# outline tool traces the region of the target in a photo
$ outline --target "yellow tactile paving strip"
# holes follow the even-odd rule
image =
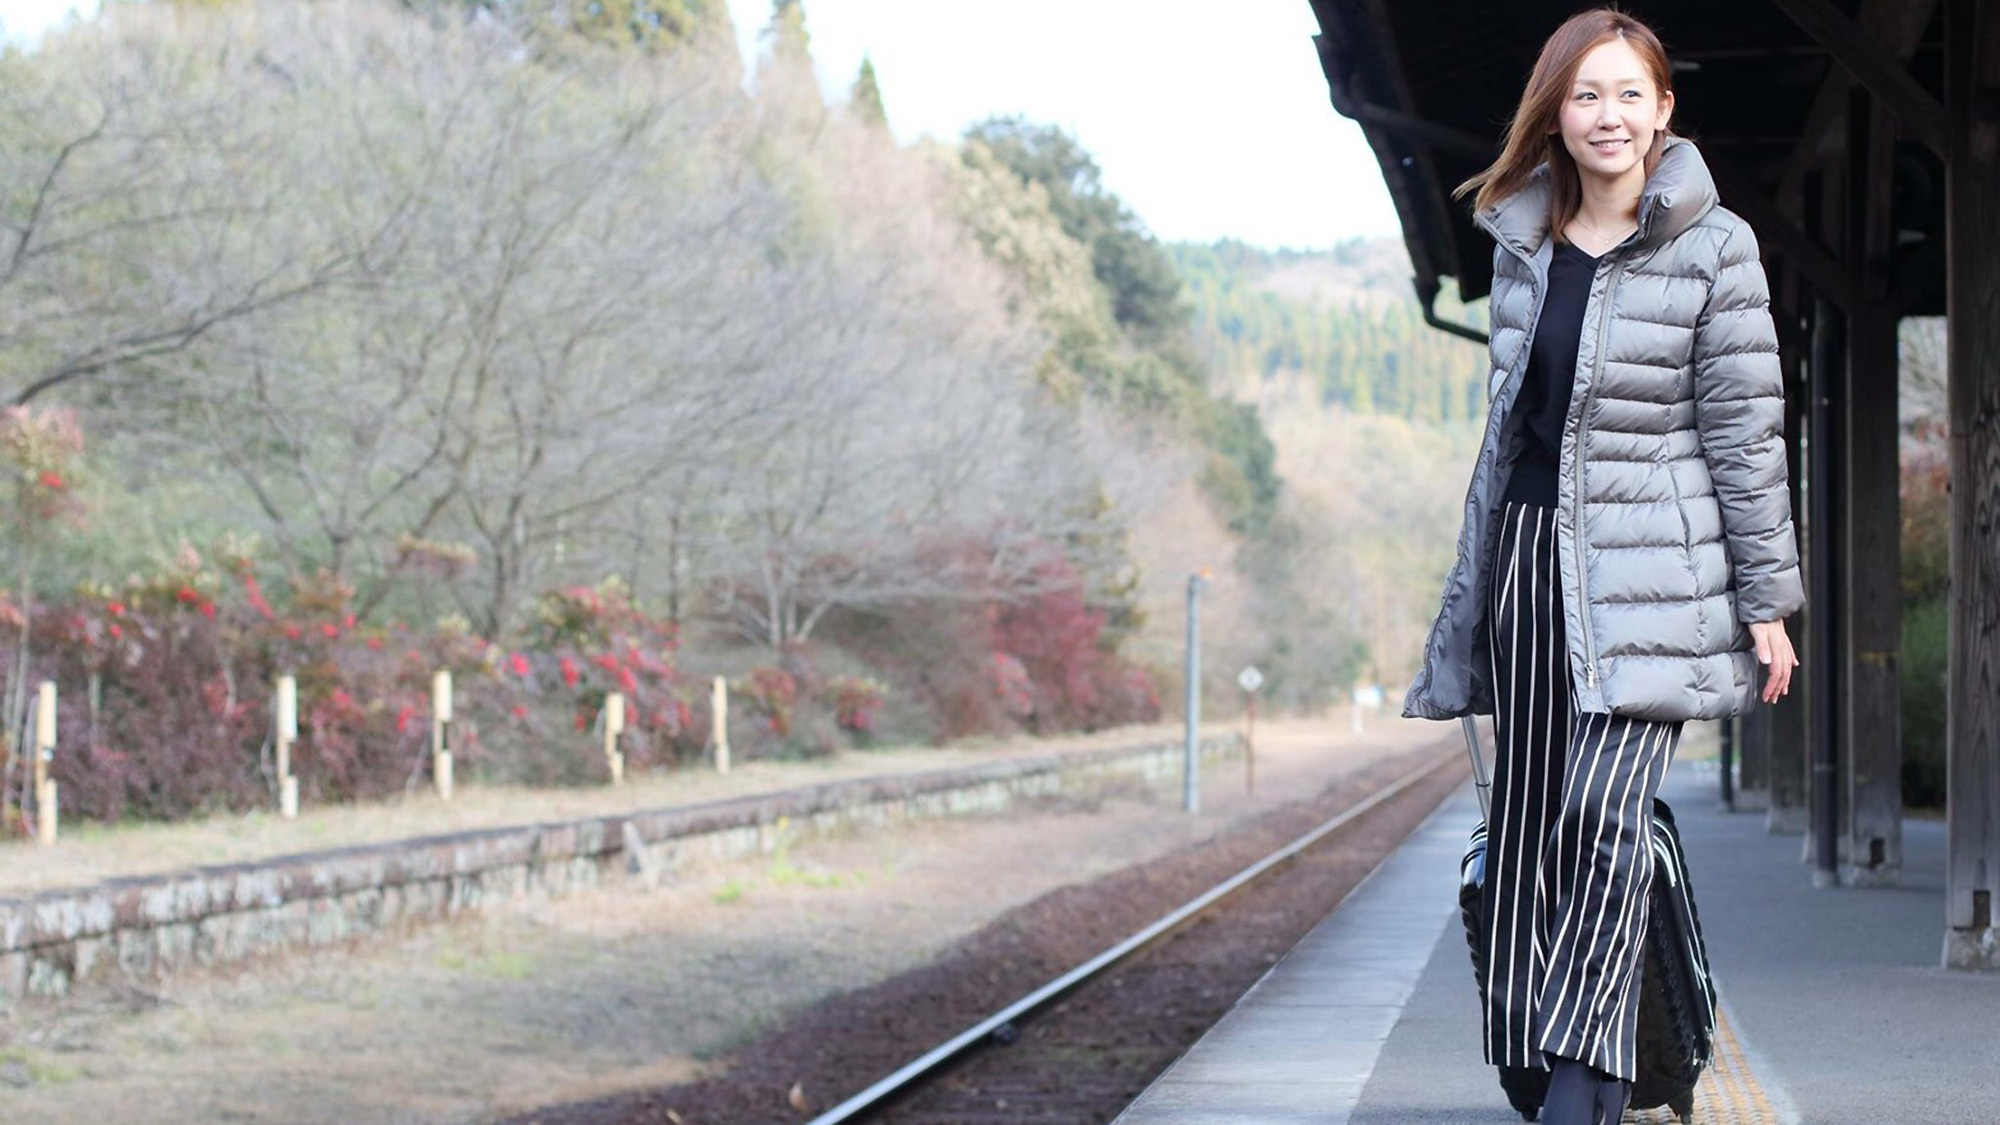
[[[1692,1122],[1696,1125],[1777,1125],[1779,1117],[1750,1067],[1728,1019],[1719,1013],[1714,1060],[1697,1085]],[[1625,1121],[1639,1125],[1678,1125],[1679,1119],[1670,1109],[1660,1108],[1626,1114]]]

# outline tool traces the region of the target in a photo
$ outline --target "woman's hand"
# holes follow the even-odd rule
[[[1793,670],[1799,665],[1799,660],[1787,635],[1782,620],[1766,622],[1750,623],[1748,627],[1754,639],[1757,661],[1767,666],[1767,677],[1760,696],[1765,703],[1774,703],[1788,692]]]

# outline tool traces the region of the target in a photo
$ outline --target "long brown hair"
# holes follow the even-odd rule
[[[1567,19],[1545,42],[1513,117],[1506,130],[1501,154],[1492,165],[1465,181],[1452,193],[1455,200],[1476,189],[1475,208],[1484,211],[1521,190],[1538,164],[1547,163],[1551,172],[1550,229],[1559,233],[1576,214],[1582,201],[1579,173],[1559,134],[1559,114],[1583,57],[1598,46],[1615,38],[1624,38],[1639,57],[1661,95],[1671,93],[1671,68],[1661,41],[1647,25],[1628,14],[1609,7],[1583,11]],[[1657,132],[1643,162],[1649,178],[1657,167],[1670,128]]]

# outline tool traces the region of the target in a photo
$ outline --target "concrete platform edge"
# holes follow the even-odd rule
[[[1384,861],[1362,879],[1334,910],[1247,991],[1225,1016],[1113,1121],[1113,1125],[1167,1125],[1199,1121],[1203,1125],[1310,1120],[1319,1125],[1345,1125],[1408,998],[1413,993],[1427,961],[1456,915],[1449,907],[1456,881],[1457,857],[1464,844],[1462,825],[1478,815],[1473,785],[1468,781],[1439,804]],[[1359,1034],[1327,1024],[1330,1041],[1297,1044],[1310,1058],[1290,1054],[1277,1064],[1279,1081],[1264,1084],[1264,1094],[1289,1104],[1222,1106],[1203,1104],[1189,1092],[1230,1089],[1197,1079],[1208,1057],[1224,1053],[1230,1037],[1264,1040],[1248,1013],[1283,1005],[1257,1005],[1261,992],[1282,990],[1287,976],[1305,971],[1298,951],[1381,929],[1384,923],[1396,923],[1401,912],[1396,955],[1401,970],[1388,993],[1381,992],[1379,979],[1355,984],[1373,991],[1365,998],[1327,1005],[1368,1011],[1378,1023]]]

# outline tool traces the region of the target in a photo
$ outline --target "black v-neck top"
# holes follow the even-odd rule
[[[1583,316],[1599,259],[1566,242],[1558,242],[1553,250],[1549,270],[1548,289],[1530,347],[1529,361],[1512,413],[1523,439],[1520,448],[1503,500],[1553,507],[1558,503],[1558,481],[1564,426],[1573,390]]]

